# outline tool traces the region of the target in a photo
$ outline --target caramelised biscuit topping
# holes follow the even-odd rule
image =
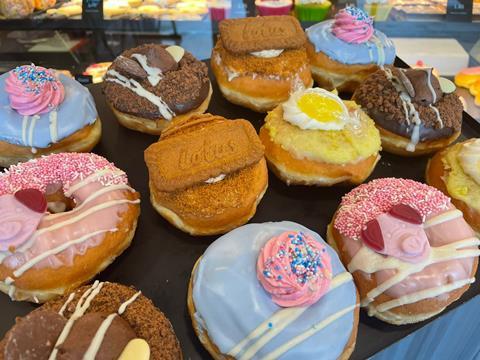
[[[297,49],[303,47],[306,41],[306,37],[300,24],[297,19],[292,16],[281,16],[253,17],[248,18],[224,20],[219,25],[219,32],[225,48],[230,52],[236,54],[244,54],[266,50],[284,50]]]
[[[155,119],[162,118],[170,121],[175,115],[186,113],[196,108],[207,98],[210,88],[207,66],[202,62],[196,59],[188,52],[177,46],[167,47],[155,44],[146,44],[126,51],[116,58],[106,74],[103,88],[108,102],[118,111],[148,119]]]
[[[236,120],[228,120],[219,116],[207,114],[192,117],[187,120],[175,124],[165,130],[160,141],[150,146],[145,152],[145,160],[149,169],[150,178],[158,190],[169,192],[184,189],[199,183],[222,177],[256,163],[263,158],[264,149],[252,125],[247,121],[242,119]]]

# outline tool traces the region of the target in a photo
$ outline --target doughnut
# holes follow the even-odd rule
[[[313,84],[305,48],[305,35],[298,21],[290,15],[223,20],[219,25],[219,38],[212,52],[211,61],[211,67],[223,96],[230,102],[243,106],[258,112],[267,112],[288,99],[290,92],[298,88],[311,87]]]
[[[151,134],[159,135],[170,122],[187,118],[191,115],[205,112],[209,104],[212,92],[206,65],[178,46],[165,47],[157,44],[146,44],[125,51],[118,57],[114,61],[107,71],[103,85],[106,101],[121,124],[127,128]]]
[[[33,13],[35,6],[34,0],[2,0],[0,3],[0,13],[9,19],[16,18],[23,18],[27,17]]]
[[[478,166],[480,159],[480,139],[468,139],[470,140],[455,144],[435,154],[429,161],[426,172],[426,182],[430,185],[438,189],[451,198],[451,201],[454,206],[463,212],[464,217],[468,224],[478,233],[480,233],[480,169]]]
[[[4,167],[52,153],[65,152],[88,152],[97,144],[101,136],[101,123],[96,110],[94,100],[88,89],[73,79],[53,71],[32,64],[18,67],[0,76],[0,96],[0,162],[0,166]]]
[[[162,359],[182,360],[182,354],[179,343],[171,324],[162,312],[156,308],[154,304],[139,291],[131,287],[115,283],[97,281],[90,285],[84,286],[68,294],[45,303],[25,316],[17,318],[15,323],[0,342],[0,359],[10,360],[31,359],[49,359],[53,360],[82,359],[153,360]]]
[[[359,298],[351,274],[346,271],[335,252],[318,234],[294,222],[285,221],[246,225],[232,231],[213,242],[197,262],[192,273],[188,293],[188,308],[196,335],[214,359],[348,359],[355,346],[359,316]]]
[[[9,295],[12,300],[26,300],[36,302],[44,302],[56,296],[65,294],[89,280],[105,268],[129,246],[134,235],[140,210],[138,193],[129,186],[126,174],[104,158],[94,154],[72,153],[59,153],[12,166],[0,175],[0,290]]]
[[[457,86],[462,87],[469,89],[471,95],[474,96],[474,101],[475,105],[480,106],[480,66],[478,67],[474,67],[462,69],[459,73],[456,74],[454,81]]]
[[[35,0],[35,9],[43,11],[48,9],[54,7],[56,3],[56,0]]]
[[[281,179],[288,184],[296,184],[326,186],[342,183],[358,184],[364,181],[371,173],[380,158],[380,135],[373,122],[353,101],[342,101],[339,97],[332,93],[320,88],[312,88],[295,92],[288,101],[269,112],[265,120],[265,124],[260,131],[260,137],[265,147],[265,155],[272,171]]]
[[[352,99],[360,105],[363,109],[375,122],[381,136],[383,149],[388,152],[404,156],[417,156],[435,152],[449,145],[457,139],[461,131],[463,107],[457,95],[453,92],[455,88],[449,80],[433,76],[431,68],[404,69],[392,67],[385,67],[371,75],[356,89]]]
[[[351,6],[348,6],[338,12],[333,20],[327,20],[316,24],[306,29],[307,41],[307,52],[313,78],[320,87],[330,90],[335,88],[341,91],[353,93],[358,86],[371,74],[377,71],[379,67],[392,64],[395,59],[395,47],[392,41],[383,33],[373,28],[373,19],[362,10]]]
[[[145,152],[145,161],[148,167],[150,195],[151,202],[156,211],[174,226],[193,235],[210,235],[224,233],[247,222],[253,215],[268,186],[268,174],[263,147],[251,123],[242,119],[232,120],[209,114],[195,116],[172,124],[163,131],[159,142],[152,144]]]
[[[474,281],[480,253],[478,246],[480,242],[475,233],[464,219],[461,211],[455,208],[448,197],[433,187],[409,179],[383,178],[377,179],[357,187],[344,196],[328,228],[327,237],[329,244],[336,248],[344,265],[353,276],[361,299],[361,306],[367,309],[369,315],[394,325],[416,323],[437,315],[449,305],[461,297]]]

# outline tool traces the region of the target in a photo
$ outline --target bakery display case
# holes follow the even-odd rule
[[[480,0],[357,0],[354,7],[341,0],[0,0],[0,359],[28,359],[32,348],[46,352],[38,358],[96,358],[97,353],[118,360],[179,359],[349,359],[356,360],[477,359],[480,355],[480,284],[478,280],[480,175]]]

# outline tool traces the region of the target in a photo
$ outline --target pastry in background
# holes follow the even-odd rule
[[[192,272],[187,298],[188,308],[196,335],[214,359],[348,359],[355,346],[358,323],[358,293],[353,283],[351,274],[346,271],[334,250],[316,233],[294,222],[283,221],[246,225],[232,231],[213,242],[197,262]]]
[[[60,7],[52,9],[49,9],[45,12],[49,15],[54,16],[63,16],[71,18],[76,17],[80,17],[82,14],[82,1],[77,0],[73,0],[68,2],[62,3]]]
[[[62,153],[47,156],[11,167],[0,175],[0,228],[1,232],[0,251],[0,290],[6,293],[14,300],[26,300],[34,302],[43,302],[57,296],[62,295],[87,282],[106,267],[129,246],[134,235],[140,210],[138,193],[129,186],[126,174],[98,154]]]
[[[193,235],[207,235],[224,233],[247,222],[255,214],[257,206],[266,190],[268,183],[268,173],[264,156],[264,149],[252,125],[246,120],[231,120],[209,114],[199,115],[173,123],[162,132],[160,141],[148,147],[145,153],[145,159],[149,172],[149,182],[151,202],[154,207],[165,219],[178,228]]]
[[[480,139],[471,139],[455,144],[437,153],[429,162],[426,173],[426,182],[430,185],[435,187],[450,197],[452,202],[457,208],[463,212],[465,219],[476,232],[480,234]]]
[[[262,17],[224,20],[219,25],[219,38],[212,52],[211,63],[212,69],[222,94],[231,102],[259,112],[265,112],[271,110],[280,103],[287,100],[291,92],[299,88],[311,87],[313,83],[310,72],[305,47],[305,35],[298,21],[293,16],[268,16]]]
[[[208,6],[210,17],[211,21],[220,21],[229,18],[230,16],[232,4],[232,0],[211,0],[208,2]]]
[[[308,28],[306,32],[308,38],[307,49],[313,77],[319,86],[329,90],[336,88],[340,91],[353,92],[359,84],[371,74],[384,65],[392,64],[395,58],[395,47],[392,41],[383,33],[373,28],[373,19],[360,9],[348,6],[336,14],[334,19],[321,22]]]
[[[391,11],[393,7],[393,3],[388,0],[365,0],[365,5],[364,3],[363,8],[367,13],[367,14],[373,18],[376,22],[381,21],[386,21],[388,18]]]
[[[328,228],[327,238],[329,243],[338,250],[342,261],[354,278],[361,300],[361,305],[367,309],[369,315],[395,325],[415,323],[428,319],[440,313],[449,305],[461,297],[474,281],[478,263],[480,241],[464,219],[461,211],[455,208],[448,197],[433,187],[412,180],[393,178],[381,178],[359,186],[343,197],[341,203]]]
[[[0,76],[0,152],[0,166],[4,167],[34,158],[58,152],[87,152],[93,149],[100,139],[101,135],[101,123],[97,113],[94,100],[88,89],[75,80],[53,70],[33,65],[20,66]]]
[[[292,0],[256,0],[255,3],[257,11],[260,16],[266,16],[285,15],[289,15],[292,7]]]
[[[55,6],[56,2],[56,0],[35,0],[35,9],[44,11]]]
[[[382,138],[382,149],[395,154],[406,156],[414,156],[432,153],[447,146],[455,141],[461,133],[463,105],[455,93],[455,86],[448,79],[434,77],[431,68],[403,69],[394,67],[385,67],[371,75],[358,87],[352,97],[375,122]]]
[[[121,124],[127,128],[151,134],[159,134],[170,122],[187,118],[192,115],[205,112],[209,104],[212,92],[206,65],[178,46],[164,46],[156,44],[146,44],[127,50],[115,59],[106,74],[103,85],[106,101]]]
[[[455,77],[455,84],[460,87],[463,87],[469,89],[470,94],[475,97],[474,101],[475,105],[480,106],[480,66],[478,67],[473,67],[464,69],[458,73]]]
[[[110,66],[111,66],[112,62],[99,62],[101,63],[96,63],[89,65],[83,73],[83,75],[87,75],[92,76],[92,83],[98,83],[103,82],[104,77]]]
[[[168,319],[151,301],[134,288],[116,283],[95,281],[92,285],[84,286],[69,294],[51,301],[34,310],[24,317],[18,317],[15,323],[0,342],[0,353],[4,359],[116,359],[120,360],[183,359],[179,342]]]
[[[288,101],[269,112],[265,120],[265,124],[260,131],[260,137],[265,147],[265,155],[272,171],[281,179],[288,184],[296,184],[328,186],[340,183],[358,184],[364,181],[371,173],[380,158],[379,153],[381,149],[379,133],[373,121],[352,101],[343,101],[336,95],[323,89],[313,88],[299,91],[293,94]]]
[[[327,16],[330,10],[331,6],[331,2],[328,0],[295,0],[295,7],[294,9],[296,17],[301,21],[323,21]]]
[[[9,19],[19,18],[23,18],[27,17],[33,13],[35,6],[35,0],[0,0],[0,13],[4,16]]]

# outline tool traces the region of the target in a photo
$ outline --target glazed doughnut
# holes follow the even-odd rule
[[[455,144],[435,154],[428,164],[426,172],[426,182],[430,185],[435,187],[450,197],[452,202],[458,209],[462,211],[465,219],[476,232],[480,234],[480,170],[478,166],[480,151],[480,139],[468,139],[470,140]]]
[[[225,98],[231,102],[259,112],[265,112],[274,108],[281,103],[287,100],[291,91],[298,88],[311,87],[313,84],[305,48],[305,36],[298,20],[290,16],[270,16],[264,17],[223,20],[219,26],[219,38],[212,52],[211,61],[212,72],[215,76],[220,89]],[[248,34],[245,38],[244,32]]]
[[[360,9],[348,6],[338,12],[333,20],[326,20],[310,27],[305,31],[308,39],[307,50],[313,78],[319,86],[329,90],[336,88],[340,91],[353,92],[361,82],[381,66],[392,64],[395,58],[395,47],[392,41],[383,33],[373,28],[373,19]]]
[[[165,47],[157,44],[146,44],[126,51],[116,58],[107,72],[103,86],[107,102],[121,124],[128,128],[147,133],[159,135],[170,122],[184,119],[196,114],[205,112],[209,104],[212,92],[206,65],[178,46]]]
[[[405,156],[414,156],[432,153],[449,145],[457,139],[461,131],[463,107],[457,95],[453,92],[456,88],[449,80],[433,76],[431,68],[402,69],[393,67],[385,67],[371,75],[359,86],[353,95],[353,98],[375,122],[382,139],[382,148],[389,152]]]
[[[138,193],[129,186],[126,174],[105,159],[95,154],[61,153],[44,157],[11,167],[0,175],[0,290],[8,294],[12,299],[42,302],[66,293],[86,282],[106,267],[129,246],[134,234],[140,210]]]
[[[27,65],[18,67],[11,71],[0,76],[0,94],[0,160],[0,166],[5,167],[34,158],[52,153],[65,152],[88,152],[97,144],[101,136],[101,123],[96,110],[94,101],[88,89],[73,79],[57,72],[33,65]]]
[[[380,137],[373,121],[352,101],[343,101],[337,96],[323,89],[317,88],[294,92],[288,101],[269,112],[265,120],[265,124],[260,131],[260,137],[265,147],[265,155],[272,171],[281,179],[288,184],[296,184],[328,186],[340,183],[360,184],[370,175],[379,159],[380,143]]]
[[[348,359],[355,346],[358,324],[359,298],[350,273],[346,271],[334,250],[328,246],[318,234],[296,223],[286,221],[258,224],[249,224],[234,230],[218,239],[208,247],[193,269],[188,294],[188,308],[196,335],[214,359]]]
[[[389,323],[397,325],[420,322],[441,312],[463,294],[475,280],[478,262],[480,240],[476,236],[472,229],[465,221],[461,212],[452,205],[449,198],[433,187],[410,180],[394,178],[383,178],[359,186],[343,197],[341,203],[328,228],[327,238],[329,243],[337,249],[344,264],[354,277],[361,299],[361,305],[367,309],[369,314]]]
[[[9,360],[32,359],[31,354],[35,354],[35,359],[50,359],[54,360],[79,359],[157,360],[159,359],[182,360],[182,354],[178,340],[168,319],[151,301],[134,288],[115,283],[95,281],[92,285],[84,286],[71,293],[48,302],[23,317],[16,319],[16,323],[6,334],[0,344],[0,360]]]
[[[257,207],[268,186],[268,174],[263,147],[251,123],[243,119],[231,120],[209,114],[195,116],[172,124],[163,131],[160,140],[145,150],[145,159],[149,172],[150,197],[152,204],[159,214],[176,227],[193,235],[208,235],[224,233],[247,222],[255,214]]]

